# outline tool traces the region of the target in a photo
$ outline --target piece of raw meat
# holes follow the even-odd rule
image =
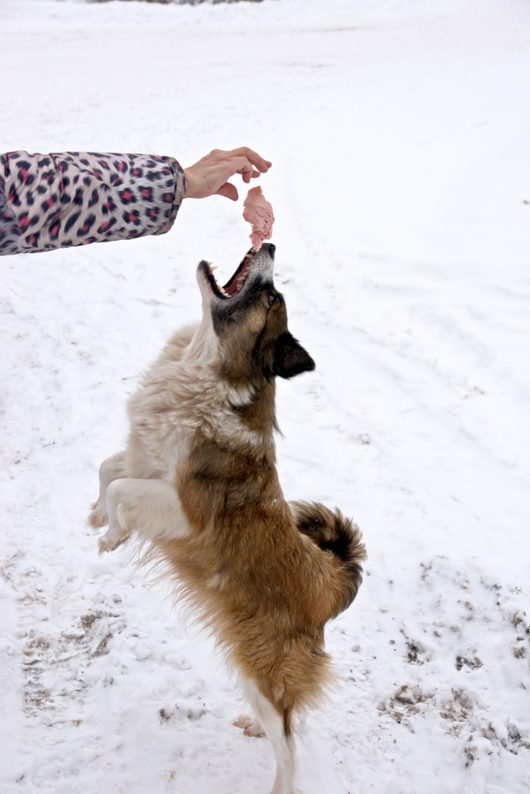
[[[274,217],[271,204],[265,198],[259,186],[249,190],[244,203],[243,212],[243,218],[251,224],[252,228],[250,236],[253,248],[259,250],[264,240],[271,238]]]

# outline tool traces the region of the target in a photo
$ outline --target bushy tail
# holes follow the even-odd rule
[[[343,516],[338,509],[334,512],[320,503],[298,502],[289,502],[298,529],[313,540],[322,550],[330,552],[340,560],[349,575],[351,583],[349,598],[343,607],[344,610],[354,600],[362,581],[362,562],[366,557],[366,551],[359,528],[349,519]]]

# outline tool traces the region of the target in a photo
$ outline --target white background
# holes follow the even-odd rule
[[[291,330],[316,358],[317,372],[278,386],[279,466],[286,497],[321,500],[355,518],[363,531],[369,554],[364,584],[354,605],[328,628],[328,649],[335,658],[340,683],[320,712],[310,715],[300,738],[301,790],[310,794],[523,794],[530,784],[529,627],[529,451],[530,7],[521,0],[288,0],[201,6],[2,0],[0,7],[0,150],[142,152],[175,155],[185,167],[214,147],[252,146],[274,162],[262,185],[276,212],[277,282],[289,305]],[[212,642],[181,617],[165,587],[150,584],[127,548],[99,560],[96,539],[84,520],[96,494],[98,462],[121,447],[126,435],[125,400],[172,330],[200,313],[194,270],[201,257],[211,259],[228,277],[249,244],[240,204],[217,198],[185,202],[173,230],[167,236],[1,259],[1,465],[2,506],[0,585],[0,702],[1,790],[23,794],[266,794],[273,776],[273,755],[267,740],[247,739],[230,721],[245,707]]]

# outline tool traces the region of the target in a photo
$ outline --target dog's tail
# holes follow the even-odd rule
[[[349,519],[344,516],[337,508],[334,512],[320,503],[298,502],[289,502],[298,530],[311,538],[315,544],[324,551],[330,552],[338,558],[346,570],[349,576],[350,584],[348,595],[340,611],[347,608],[355,598],[362,581],[362,562],[366,557],[366,551],[359,528]]]

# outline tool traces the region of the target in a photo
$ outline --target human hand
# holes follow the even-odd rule
[[[237,187],[227,180],[236,174],[240,174],[246,184],[270,168],[271,163],[246,146],[231,151],[214,150],[184,171],[187,187],[184,198],[202,198],[218,194],[226,197],[234,201],[238,199]]]

